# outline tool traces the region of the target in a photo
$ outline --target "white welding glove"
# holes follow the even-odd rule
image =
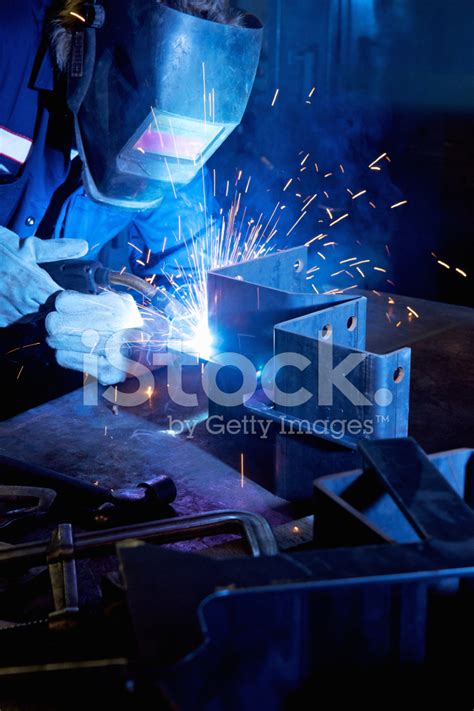
[[[98,295],[87,295],[72,291],[64,291],[58,295],[55,304],[55,311],[46,316],[46,328],[49,335],[47,339],[48,345],[56,350],[57,363],[63,367],[90,374],[97,378],[102,385],[113,385],[124,381],[129,373],[130,361],[124,348],[145,341],[147,337],[143,329],[143,321],[135,301],[130,295],[109,291],[105,291]]]
[[[39,267],[39,263],[83,257],[89,249],[86,241],[71,239],[45,240],[33,237],[22,240],[14,233],[0,225],[0,327],[6,327],[29,315],[36,313],[51,295],[61,290],[45,270]]]

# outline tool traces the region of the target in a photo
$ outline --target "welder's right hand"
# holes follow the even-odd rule
[[[130,356],[134,343],[144,341],[148,337],[144,329],[144,324],[136,303],[130,294],[105,291],[98,295],[88,295],[73,291],[63,291],[56,299],[54,311],[48,314],[45,322],[48,335],[47,344],[56,350],[56,361],[63,367],[90,374],[95,377],[103,385],[114,385],[125,380],[130,373]]]
[[[28,316],[38,312],[39,308],[54,294],[62,289],[38,264],[42,262],[49,262],[82,257],[88,252],[88,245],[86,241],[71,239],[45,240],[33,237],[22,240],[14,233],[0,225],[0,327],[6,327]]]

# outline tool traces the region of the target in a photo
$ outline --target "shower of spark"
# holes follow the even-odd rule
[[[272,240],[276,233],[276,226],[278,219],[275,209],[270,219],[265,224],[262,214],[257,221],[246,219],[246,210],[241,208],[241,195],[237,194],[227,215],[216,218],[209,219],[205,235],[187,242],[186,246],[190,270],[184,270],[177,265],[178,274],[164,274],[170,284],[162,292],[165,302],[162,310],[169,322],[169,332],[167,336],[167,343],[171,348],[205,360],[209,359],[213,348],[213,338],[208,327],[208,300],[207,277],[208,271],[239,263],[250,261],[268,254],[273,248]]]
[[[321,296],[342,293],[365,286],[359,280],[369,278],[367,271],[386,274],[386,269],[374,262],[374,254],[357,254],[363,246],[361,240],[355,240],[353,256],[347,257],[347,247],[341,255],[338,236],[357,215],[355,208],[366,202],[374,210],[384,208],[391,210],[405,206],[408,201],[404,200],[382,206],[373,202],[367,185],[347,185],[349,180],[344,165],[338,162],[333,165],[320,166],[308,150],[299,150],[293,174],[285,178],[281,187],[281,196],[268,220],[262,213],[257,220],[251,219],[242,203],[250,188],[251,177],[244,176],[244,171],[238,169],[235,180],[225,179],[225,198],[229,197],[232,185],[236,190],[227,215],[222,209],[218,217],[208,214],[204,174],[203,169],[203,201],[202,210],[206,226],[205,235],[194,236],[188,241],[182,237],[182,225],[179,219],[178,241],[182,240],[187,252],[188,269],[176,263],[172,271],[162,272],[158,278],[163,284],[163,276],[168,283],[160,288],[161,300],[160,305],[142,306],[143,316],[154,336],[147,345],[161,349],[166,346],[204,360],[210,359],[213,349],[213,335],[208,328],[208,300],[207,277],[208,271],[256,259],[276,249],[287,249],[303,243],[313,252],[313,262],[307,272],[308,290]],[[206,68],[203,63],[203,99],[204,123],[215,120],[216,94],[208,84]],[[290,223],[278,236],[278,223],[296,197],[301,206]],[[367,165],[367,170],[382,174],[390,157],[384,152]],[[347,193],[345,200],[334,200],[333,190],[336,173],[340,178]],[[271,105],[276,111],[279,92],[277,88]],[[263,155],[261,161],[271,169],[276,167]],[[217,178],[214,170],[213,175],[214,198],[217,192]],[[323,266],[329,276],[329,283],[322,278]],[[313,183],[315,178],[322,184],[315,192]],[[317,90],[314,86],[308,97],[308,102]],[[144,266],[144,256],[140,255],[139,263]],[[157,274],[147,280],[154,284]],[[336,267],[331,273],[327,265]],[[387,278],[387,283],[393,287],[393,282]],[[340,279],[345,279],[345,285],[340,285]]]
[[[242,192],[238,188],[244,172],[239,170],[235,184],[235,193],[229,212],[218,217],[206,215],[206,233],[184,241],[189,269],[184,269],[177,264],[174,273],[162,273],[168,283],[160,292],[163,300],[160,307],[142,307],[144,320],[152,323],[153,338],[148,345],[161,349],[165,346],[203,360],[208,360],[213,352],[213,335],[208,328],[208,300],[207,277],[208,271],[256,259],[278,249],[290,248],[302,242],[297,232],[304,228],[303,221],[317,225],[320,233],[306,241],[306,247],[316,247],[315,256],[324,262],[329,261],[340,267],[330,274],[332,282],[341,275],[354,280],[350,286],[318,289],[314,281],[319,270],[317,264],[308,269],[306,277],[312,291],[321,296],[346,292],[363,286],[357,281],[358,277],[366,278],[366,269],[385,274],[385,269],[373,263],[373,259],[364,259],[357,256],[341,259],[337,257],[338,242],[327,237],[351,216],[350,212],[327,207],[323,202],[317,201],[318,194],[300,195],[303,202],[300,214],[286,234],[286,242],[274,239],[278,232],[278,224],[287,205],[277,202],[268,220],[261,213],[257,220],[250,218],[242,204]],[[350,202],[368,196],[368,190],[348,190]],[[368,167],[373,170],[383,159],[388,160],[388,154],[384,154]],[[299,164],[308,162],[309,153],[301,153],[298,159]],[[294,180],[290,179],[282,185],[282,194],[286,193]],[[386,208],[402,207],[408,201],[402,201]],[[245,195],[251,179],[245,178]],[[227,180],[226,196],[229,191],[231,181]],[[213,182],[216,196],[216,173]],[[358,242],[354,247],[354,252],[361,246]],[[340,165],[340,173],[344,176],[344,168]],[[329,199],[327,192],[323,191],[324,198]],[[320,170],[315,163],[316,174]],[[153,283],[155,276],[148,280]]]

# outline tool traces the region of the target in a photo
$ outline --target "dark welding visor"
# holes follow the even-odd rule
[[[96,29],[88,27],[74,35],[68,86],[68,103],[75,117],[77,147],[84,164],[84,181],[87,192],[95,200],[119,206],[138,208],[154,207],[160,203],[164,184],[187,184],[241,121],[252,89],[261,50],[262,25],[254,16],[244,15],[243,26],[226,25],[192,16],[165,6],[156,0],[112,0],[104,3],[103,25]]]

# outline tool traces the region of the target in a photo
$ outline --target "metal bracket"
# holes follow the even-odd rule
[[[249,262],[210,272],[208,276],[209,308],[209,327],[215,338],[217,353],[230,352],[239,353],[249,359],[258,371],[272,358],[289,353],[304,357],[308,364],[303,371],[285,366],[278,377],[278,388],[285,393],[292,394],[303,388],[311,395],[304,405],[292,406],[290,397],[276,406],[263,395],[261,388],[252,399],[242,399],[242,406],[256,415],[288,424],[292,432],[307,432],[355,449],[361,440],[405,437],[408,431],[411,350],[407,348],[383,355],[365,351],[367,299],[361,296],[333,295],[318,295],[309,291],[307,277],[307,248],[300,247]],[[338,367],[349,386],[344,392],[335,381],[332,389],[333,402],[320,399],[321,378],[331,377]],[[235,409],[218,407],[210,402],[211,414],[235,415]],[[334,422],[346,424],[344,433],[334,431]],[[219,388],[225,387],[225,379],[220,379]],[[233,386],[228,379],[229,393]]]

